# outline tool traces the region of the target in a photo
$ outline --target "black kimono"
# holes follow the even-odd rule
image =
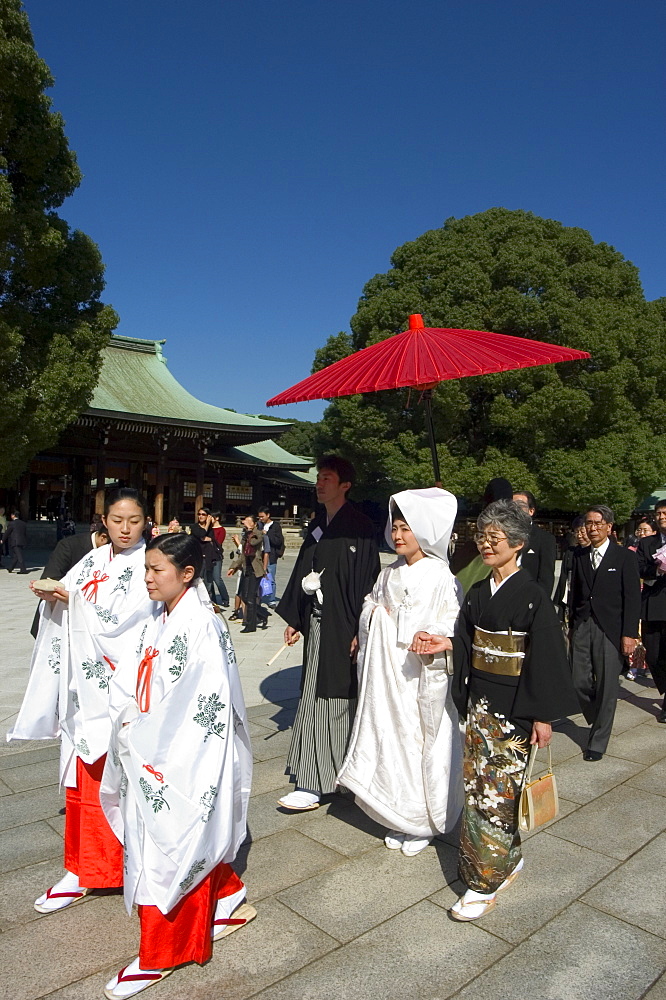
[[[521,857],[517,812],[533,721],[548,722],[579,712],[560,623],[548,594],[523,570],[516,571],[491,597],[491,579],[475,584],[464,599],[454,640],[454,674],[452,696],[460,714],[467,719],[463,771],[465,798],[460,853],[460,876],[472,890],[486,894],[493,893],[516,867]],[[499,651],[502,647],[520,651],[513,653]]]
[[[277,612],[290,626],[303,633],[305,643],[300,700],[294,724],[286,771],[298,788],[321,794],[334,792],[338,770],[342,764],[354,718],[357,690],[357,671],[350,654],[351,642],[357,633],[359,616],[365,596],[371,591],[379,571],[379,557],[372,522],[347,502],[327,525],[325,511],[315,519],[303,544]],[[305,594],[300,583],[311,572],[321,573],[319,590],[322,600],[315,594]]]
[[[311,523],[290,578],[276,611],[289,625],[302,633],[307,645],[314,596],[303,593],[301,580],[312,571],[325,571],[321,579],[321,588],[324,599],[321,614],[321,643],[316,688],[317,697],[340,698],[355,698],[357,693],[356,669],[350,658],[350,644],[357,632],[359,616],[365,597],[372,589],[380,568],[374,524],[348,501],[327,526],[325,509]],[[304,673],[300,685],[303,691]]]

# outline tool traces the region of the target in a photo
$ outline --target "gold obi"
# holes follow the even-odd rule
[[[525,655],[526,635],[522,633],[504,634],[486,631],[480,628],[476,628],[472,648],[472,665],[475,669],[491,673],[509,676],[520,676]]]

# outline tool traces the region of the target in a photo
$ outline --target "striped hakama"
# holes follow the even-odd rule
[[[357,703],[356,699],[324,698],[315,696],[319,662],[321,619],[317,613],[311,613],[310,628],[306,649],[305,672],[303,688],[294,723],[291,743],[287,759],[286,773],[298,788],[329,795],[335,790],[337,774],[342,765],[353,724]]]

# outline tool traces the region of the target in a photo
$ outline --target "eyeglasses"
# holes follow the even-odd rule
[[[502,541],[507,540],[507,536],[492,535],[488,535],[481,533],[475,533],[473,537],[476,544],[481,545],[487,542],[491,547],[496,548]]]
[[[586,521],[584,525],[586,529],[594,528],[601,527],[599,526],[609,523],[602,519],[597,521]]]

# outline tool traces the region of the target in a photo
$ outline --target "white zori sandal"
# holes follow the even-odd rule
[[[313,810],[319,807],[320,803],[320,796],[318,793],[309,791],[304,789],[298,789],[284,796],[278,800],[278,805],[290,811],[306,811]]]
[[[449,913],[452,919],[462,922],[478,920],[493,910],[496,905],[496,894],[507,889],[515,880],[522,870],[525,859],[521,859],[515,869],[499,886],[495,893],[489,894],[482,894],[470,889],[450,908]]]
[[[43,894],[35,901],[34,907],[38,912],[46,914],[51,913],[69,906],[84,898],[91,890],[80,886],[78,876],[71,872],[67,871],[62,879]]]
[[[244,926],[255,918],[257,914],[256,909],[246,902],[246,891],[244,887],[235,894],[222,898],[217,901],[211,933],[213,941],[219,940]]]
[[[466,893],[461,897],[457,901],[448,911],[452,919],[461,922],[467,922],[477,920],[489,913],[496,907],[496,894],[484,895],[468,889]]]
[[[171,975],[174,969],[154,970],[141,970],[138,956],[131,964],[124,968],[111,980],[106,985],[104,993],[107,1000],[124,1000],[137,994],[152,986]]]

